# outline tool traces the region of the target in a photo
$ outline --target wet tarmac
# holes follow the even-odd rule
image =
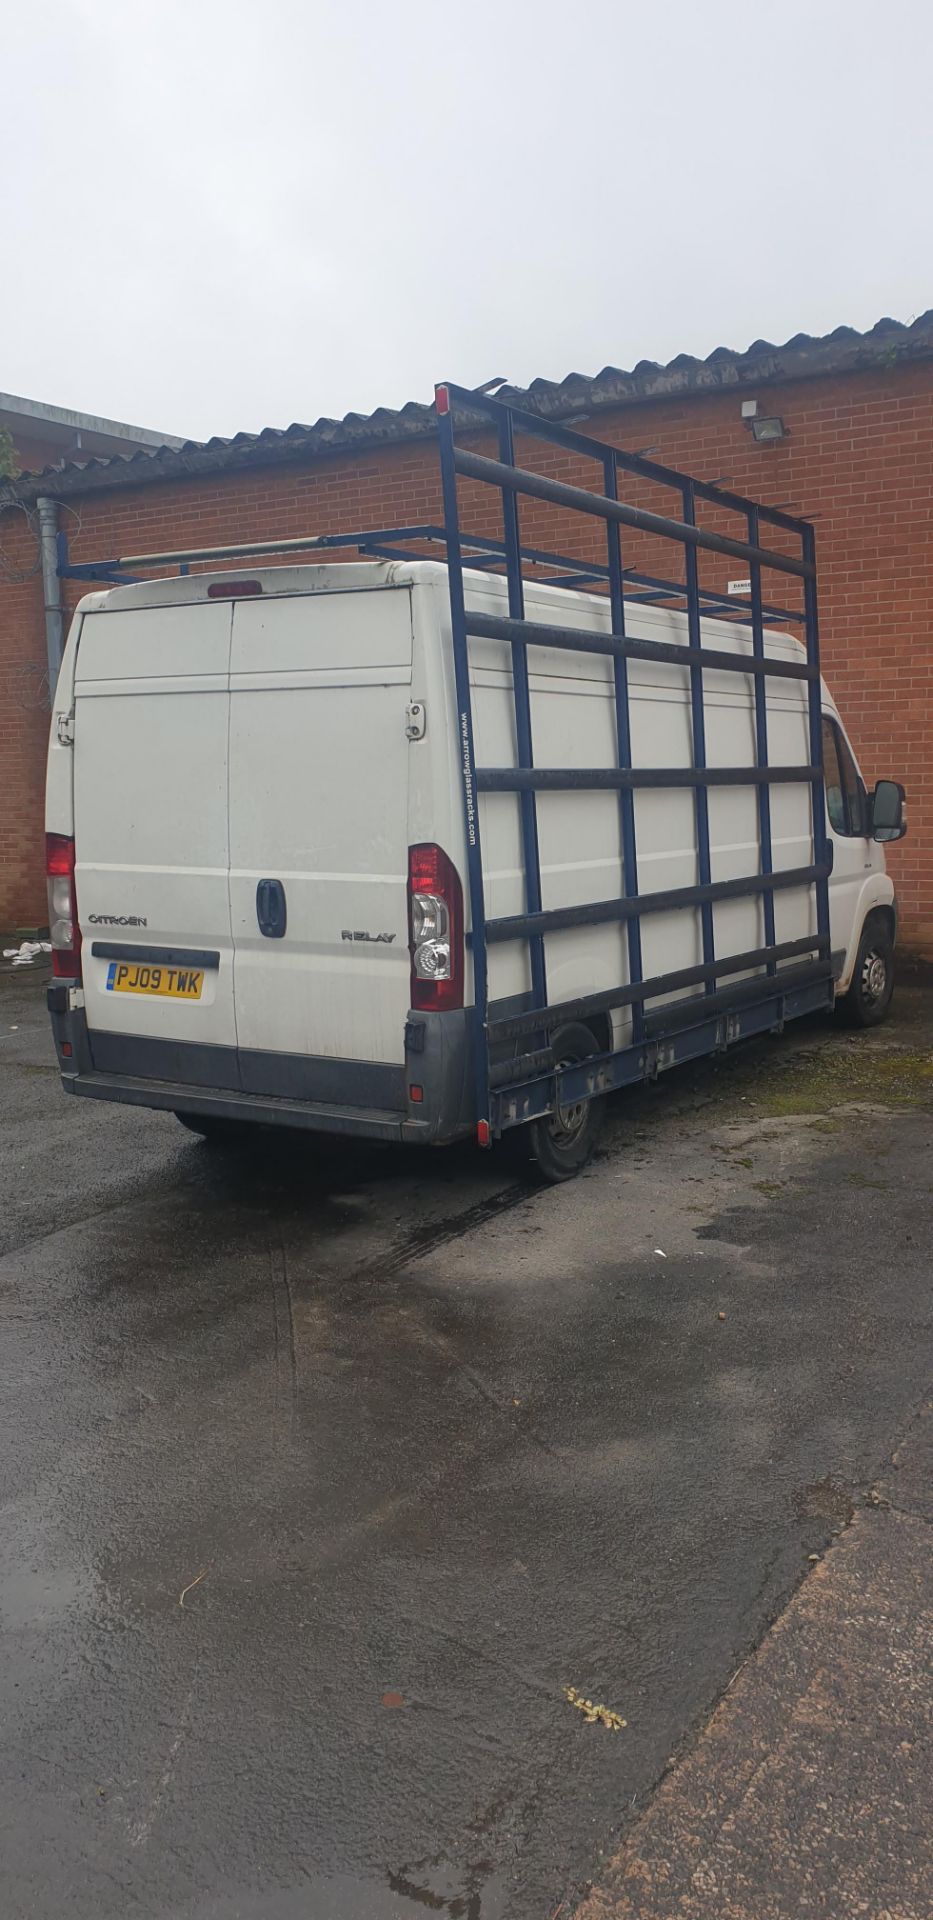
[[[613,1104],[606,1153],[573,1187],[529,1195],[494,1158],[258,1142],[226,1155],[193,1140],[170,1117],[68,1100],[58,1088],[38,980],[0,981],[0,1632],[0,1910],[11,1919],[377,1920],[434,1913],[466,1920],[537,1920],[574,1907],[664,1772],[896,1446],[928,1382],[932,1002],[914,989],[879,1034],[853,1037],[817,1021]],[[627,1720],[619,1732],[589,1723],[564,1697],[573,1686]]]

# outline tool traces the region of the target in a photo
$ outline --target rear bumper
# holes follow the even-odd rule
[[[88,1030],[84,1008],[72,1005],[74,982],[53,981],[48,988],[48,1005],[64,1090],[74,1096],[264,1125],[413,1144],[445,1144],[471,1132],[474,1122],[468,1083],[468,1012],[411,1015],[405,1027],[405,1067],[386,1069],[351,1060],[316,1061],[300,1056],[276,1056],[281,1063],[275,1093],[250,1088],[257,1060],[268,1063],[272,1056],[237,1056],[234,1050],[204,1047],[184,1048],[148,1039],[144,1042]],[[371,1098],[385,1087],[392,1100]]]
[[[393,1141],[430,1142],[430,1129],[426,1124],[411,1121],[393,1111],[262,1098],[227,1090],[194,1088],[188,1084],[137,1080],[92,1071],[84,1074],[62,1073],[62,1084],[66,1092],[89,1098],[253,1123]]]

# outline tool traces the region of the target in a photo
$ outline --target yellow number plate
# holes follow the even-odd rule
[[[194,1000],[200,999],[204,980],[204,970],[150,963],[130,963],[110,962],[105,986],[108,991],[145,994]]]

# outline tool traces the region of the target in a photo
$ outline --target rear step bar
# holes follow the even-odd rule
[[[80,1096],[184,1113],[337,1134],[345,1134],[397,1143],[429,1136],[426,1123],[404,1119],[399,1113],[383,1109],[374,1109],[249,1096],[240,1093],[192,1088],[191,1083],[152,1082],[141,1079],[91,1072],[79,1074],[61,1074],[64,1091]]]

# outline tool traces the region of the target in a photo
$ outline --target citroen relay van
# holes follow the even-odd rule
[[[835,1000],[861,1025],[881,1020],[891,1000],[897,914],[881,842],[904,831],[902,790],[885,781],[870,794],[829,689],[821,688],[821,768],[817,765],[801,642],[769,625],[763,641],[768,674],[755,670],[752,626],[704,616],[698,636],[712,663],[701,676],[707,883],[698,854],[695,646],[686,614],[648,601],[627,612],[628,773],[619,771],[618,673],[605,637],[613,625],[606,595],[532,581],[524,587],[529,639],[521,654],[537,776],[516,776],[516,658],[506,580],[468,565],[460,578],[469,628],[470,741],[455,669],[448,565],[418,559],[258,566],[151,579],[88,593],[74,615],[54,702],[47,786],[48,877],[54,972],[49,1001],[63,1084],[70,1095],[167,1109],[201,1135],[238,1139],[246,1122],[425,1145],[522,1129],[529,1154],[550,1179],[576,1171],[593,1145],[599,1093]],[[740,877],[759,873],[762,777],[755,772],[762,683],[769,744],[768,878],[750,890]],[[830,934],[820,936],[815,904],[813,781],[824,809]],[[483,1004],[476,1006],[477,871],[470,858],[482,837]],[[538,877],[529,897],[525,808],[533,787]],[[625,819],[637,828],[637,886],[626,866]],[[559,628],[576,637],[569,652],[545,642]],[[546,1007],[535,979],[535,945],[546,976]],[[645,905],[635,947],[632,899]],[[476,1072],[476,1045],[486,1046],[485,1082]]]

